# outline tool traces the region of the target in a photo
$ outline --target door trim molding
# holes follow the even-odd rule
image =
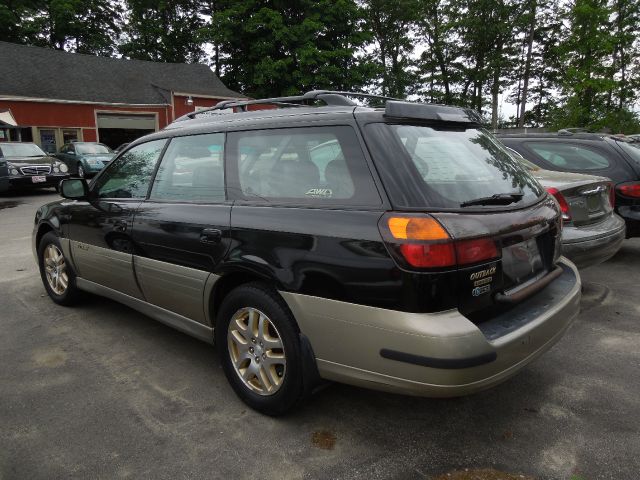
[[[209,327],[167,310],[152,304],[90,281],[77,276],[76,281],[76,286],[82,290],[114,300],[138,311],[162,323],[207,343],[213,344],[213,329]]]

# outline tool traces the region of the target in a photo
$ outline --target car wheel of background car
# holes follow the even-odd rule
[[[61,305],[71,305],[77,302],[81,294],[76,286],[75,279],[75,275],[67,263],[63,253],[58,237],[52,232],[48,232],[43,236],[38,247],[38,257],[41,276],[43,283],[48,294],[53,301]]]
[[[77,170],[78,177],[83,178],[85,177],[85,172],[83,166],[79,162]]]
[[[227,378],[237,395],[249,406],[267,415],[280,415],[293,407],[303,397],[302,358],[299,336],[295,322],[285,303],[275,291],[259,283],[251,283],[236,288],[223,301],[217,318],[216,331],[216,343]]]

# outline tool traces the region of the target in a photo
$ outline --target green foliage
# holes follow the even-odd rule
[[[126,39],[118,48],[119,52],[125,57],[137,59],[178,63],[199,62],[203,56],[203,48],[197,33],[204,23],[203,19],[199,16],[200,2],[193,0],[127,0],[128,21],[123,30]]]
[[[225,2],[213,16],[209,35],[220,48],[222,78],[229,87],[256,96],[284,95],[317,88],[345,89],[362,88],[371,78],[374,69],[365,55],[358,57],[358,52],[371,37],[362,27],[362,11],[353,0],[320,0],[278,1],[241,0]]]
[[[98,55],[111,55],[115,52],[121,14],[120,6],[107,0],[38,0],[34,1],[10,2],[0,6],[0,19],[7,18],[10,22],[1,28],[9,28],[8,39],[11,41]],[[19,18],[16,24],[10,24],[12,19]]]

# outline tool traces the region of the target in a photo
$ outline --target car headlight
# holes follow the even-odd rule
[[[56,160],[53,164],[53,172],[56,173],[65,173],[68,171],[68,167],[65,163],[57,161]]]
[[[7,167],[10,175],[19,175],[20,173],[19,169],[16,166],[9,162],[7,162]]]

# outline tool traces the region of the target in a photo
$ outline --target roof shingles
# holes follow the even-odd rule
[[[69,53],[51,49],[0,42],[0,96],[15,96],[47,99],[130,104],[169,104],[171,92],[176,92],[226,98],[240,98],[244,96],[227,88],[208,66],[200,64],[180,64],[121,59]]]

